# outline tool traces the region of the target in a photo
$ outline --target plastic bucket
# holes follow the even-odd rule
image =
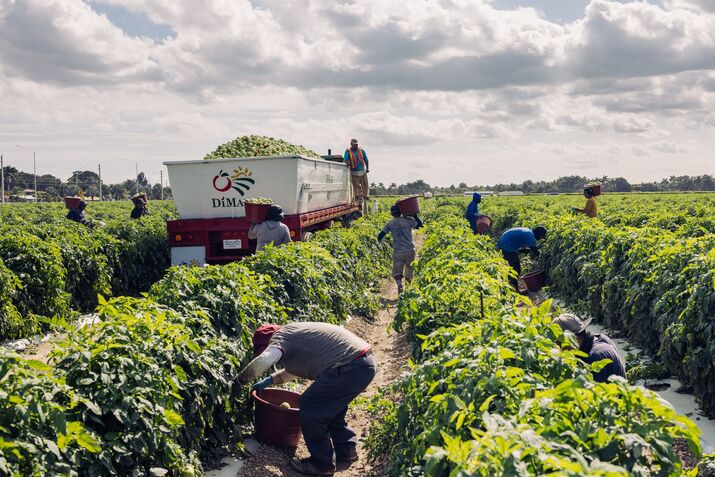
[[[587,186],[586,188],[590,189],[593,193],[594,196],[600,196],[602,192],[601,191],[601,185],[596,185],[592,186]]]
[[[412,196],[414,197],[409,197],[396,202],[397,207],[399,208],[401,213],[406,216],[418,214],[420,212],[419,205],[419,201],[417,196]]]
[[[540,290],[545,284],[546,280],[546,272],[543,270],[539,270],[522,276],[521,278],[524,282],[528,291],[531,292],[536,292]]]
[[[486,215],[482,215],[476,218],[476,226],[478,234],[487,234],[491,231],[492,221],[490,217]]]
[[[268,212],[272,204],[265,204],[245,203],[245,208],[246,216],[247,220],[253,223],[258,223],[263,222],[266,220]]]
[[[82,201],[82,199],[78,197],[65,197],[64,199],[65,207],[70,210],[74,209],[78,209],[81,201]]]
[[[300,395],[283,389],[267,388],[259,395],[253,390],[252,394],[255,404],[255,409],[254,413],[256,436],[259,441],[269,445],[285,447],[297,447],[302,435],[300,422],[299,401]],[[285,402],[289,403],[292,408],[284,408],[279,405]]]

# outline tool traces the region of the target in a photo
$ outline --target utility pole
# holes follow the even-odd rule
[[[34,184],[34,188],[35,202],[38,202],[37,180],[36,165],[36,156],[34,151],[33,153],[33,164]]]
[[[4,204],[5,202],[5,196],[4,198],[5,191],[4,170],[4,161],[3,156],[4,155],[0,154],[0,170],[1,192],[1,201],[0,203]]]
[[[102,189],[101,167],[101,164],[98,164],[98,168],[99,184],[99,196],[100,202],[103,200]]]
[[[163,183],[163,170],[161,170],[160,173],[160,194],[161,200],[164,200],[164,193],[163,188],[164,190]]]
[[[138,162],[135,162],[136,180],[136,194],[139,194],[139,177],[138,166]]]

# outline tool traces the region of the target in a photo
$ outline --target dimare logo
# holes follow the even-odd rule
[[[250,189],[256,182],[252,177],[252,172],[247,168],[240,167],[233,170],[233,174],[220,170],[218,174],[213,178],[212,184],[215,190],[222,193],[228,192],[233,189],[239,193],[242,198]],[[212,198],[212,208],[227,207],[240,207],[244,205],[242,199],[235,197],[227,197],[223,196],[220,198]]]

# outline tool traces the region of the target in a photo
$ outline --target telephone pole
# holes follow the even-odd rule
[[[160,173],[160,194],[161,200],[164,200],[163,174],[163,170],[161,170]]]
[[[33,152],[33,164],[34,184],[34,188],[35,202],[38,202],[37,178],[36,167],[36,156],[34,150]]]
[[[98,169],[99,185],[98,190],[99,188],[99,195],[100,203],[103,199],[102,188],[101,167],[101,164],[98,164]]]
[[[5,191],[4,170],[4,159],[2,154],[0,154],[0,171],[1,193],[1,201],[0,203],[4,204],[5,202],[5,195],[4,197]]]
[[[136,194],[139,194],[139,177],[138,166],[138,162],[135,162],[136,180]]]

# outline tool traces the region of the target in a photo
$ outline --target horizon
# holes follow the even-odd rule
[[[635,184],[674,176],[715,174],[715,4],[709,0],[575,0],[563,3],[544,0],[426,0],[406,9],[398,0],[267,0],[207,1],[198,13],[191,3],[165,0],[28,0],[21,2],[0,1],[0,149],[6,165],[29,171],[36,152],[38,175],[70,176],[74,170],[95,170],[100,162],[105,182],[116,183],[135,177],[135,163],[151,182],[158,182],[163,161],[200,159],[218,145],[243,135],[258,134],[284,139],[326,155],[328,148],[339,154],[357,136],[372,162],[370,182],[405,183],[420,179],[441,187],[462,182],[487,184],[512,183],[572,175],[622,177]]]

